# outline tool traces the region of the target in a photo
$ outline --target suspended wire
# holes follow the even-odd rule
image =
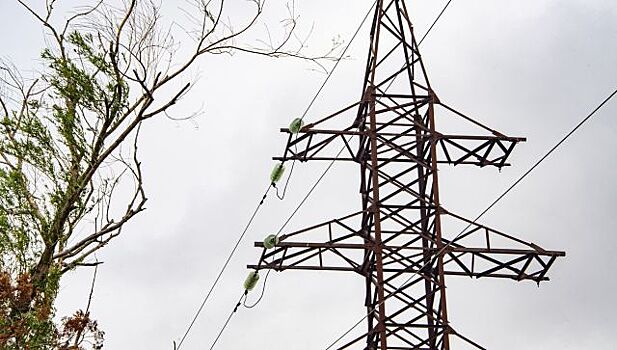
[[[304,204],[316,188],[333,166],[336,160],[341,154],[345,149],[344,144],[341,149],[337,153],[316,181],[294,210],[282,225],[274,236],[278,237]],[[256,306],[261,300],[263,296],[263,290],[265,290],[265,286],[267,281],[267,277],[271,271],[269,269],[263,283],[264,284],[263,288],[262,293],[257,302],[248,308]],[[347,137],[345,142],[349,142],[349,137]]]
[[[369,9],[349,41],[344,49],[336,61],[333,67],[327,75],[321,86],[311,100],[309,104],[300,117],[300,121],[303,121],[306,116],[313,105],[314,104],[339,64],[344,58],[351,45],[359,33],[364,24],[372,12],[373,8],[377,5],[378,0],[375,0]],[[277,197],[281,200],[283,200],[290,180],[292,176],[293,170],[296,160],[294,159],[288,176],[286,180],[282,195],[280,196],[277,188]],[[296,134],[296,141],[298,137]]]
[[[460,237],[485,214],[510,192],[515,187],[546,159],[573,134],[582,126],[600,109],[617,94],[617,88],[612,93],[581,121],[543,156],[528,170],[500,195],[456,236],[440,249],[433,260],[439,257],[448,247]],[[377,308],[386,300],[383,300],[373,308],[365,315],[327,347],[325,350],[329,350],[337,343],[354,330],[359,325],[378,309]],[[391,295],[399,291],[409,282],[425,268],[434,263],[434,260],[424,264],[424,265],[415,272],[398,287]]]
[[[272,270],[268,270],[265,277],[260,295],[256,301],[253,304],[247,305],[247,299],[249,298],[245,298],[243,305],[246,308],[251,309],[258,305],[261,301],[263,297],[264,296],[268,278]]]
[[[329,80],[335,70],[344,57],[344,56],[359,33],[364,24],[372,12],[373,9],[376,5],[379,0],[375,0],[367,12],[365,16],[357,28],[351,39],[337,60],[334,66],[327,76],[323,83],[315,95],[302,115],[300,119],[303,120],[318,97]]]
[[[567,134],[554,146],[527,171],[505,191],[496,199],[482,212],[474,219],[472,223],[474,223],[479,219],[495,205],[513,189],[517,185],[526,177],[539,165],[547,158],[562,144],[585,123],[600,109],[613,97],[617,94],[617,89],[611,93],[611,94],[580,122]],[[470,223],[464,231],[468,229],[471,224]]]
[[[279,200],[284,200],[287,190],[289,183],[293,173],[294,167],[296,162],[295,159],[292,162],[292,164],[283,189],[282,194],[279,194],[279,190],[277,186],[275,184],[274,186],[276,190],[276,195]],[[283,163],[284,162],[280,163],[283,164]]]
[[[277,199],[284,199],[293,171],[295,163],[295,159],[293,159],[290,171],[285,183],[282,194],[280,194],[274,182],[270,184],[265,193],[235,245],[225,262],[215,280],[198,309],[189,326],[177,346],[177,350],[179,350],[184,341],[188,335],[214,290],[226,268],[244,237],[256,215],[271,188],[275,187]],[[357,36],[373,9],[376,5],[378,0],[376,0],[369,9],[348,43],[335,63],[335,64],[301,116],[301,120],[303,120],[313,105],[338,66],[343,59],[346,53]],[[277,234],[278,235],[290,221],[313,191],[332,166],[334,161],[326,169],[326,170],[307,194],[301,203],[283,225]],[[221,332],[225,329],[231,317],[231,314]],[[265,285],[267,278],[264,282],[264,287],[262,293],[262,298],[265,290]],[[261,300],[261,296],[254,306]]]
[[[283,224],[276,234],[277,238],[280,234],[289,223],[299,210],[304,204],[335,163],[336,159],[345,149],[344,145],[338,152],[334,158],[328,165],[301,201],[295,209]],[[249,309],[257,306],[262,299],[264,295],[269,274],[270,274],[271,270],[268,270],[264,279],[261,295],[255,303],[250,305],[246,305],[246,297],[244,300],[244,306]],[[228,325],[235,312],[237,311],[239,304],[236,305],[225,322],[217,337],[210,348],[212,350],[221,335]]]
[[[277,237],[278,237],[304,204],[308,199],[316,188],[333,166],[336,160],[341,154],[345,149],[344,144],[341,149],[337,153],[327,166],[322,173],[290,215],[286,220],[281,226],[275,235]],[[267,279],[269,275],[272,270],[268,270],[265,278],[263,283],[263,287],[261,295],[257,301],[252,305],[250,307],[245,304],[246,308],[252,308],[260,302],[263,297],[264,292],[266,287]],[[347,137],[345,142],[349,142],[349,137]]]
[[[342,147],[333,158],[313,185],[294,210],[280,228],[276,234],[277,238],[304,204],[316,188],[333,166],[336,160],[341,154],[345,149],[345,144]],[[346,137],[346,141],[350,140]]]
[[[422,43],[427,37],[446,10],[449,6],[452,1],[453,0],[449,0],[442,9],[431,25],[425,33],[417,44],[418,48]],[[385,88],[384,93],[388,91],[392,86],[393,85],[400,74],[400,72],[399,71],[392,79]],[[407,64],[403,64],[402,68],[401,66],[401,71],[405,68]]]
[[[236,251],[239,245],[243,239],[256,216],[259,210],[263,204],[269,192],[273,186],[270,184],[263,195],[260,201],[253,212],[250,218],[241,234],[238,238],[234,246],[223,265],[216,278],[203,300],[178,345],[176,350],[179,350],[192,328],[210,297]]]
[[[238,308],[242,305],[243,299],[246,299],[248,291],[244,291],[237,302],[234,308],[226,320],[223,326],[217,335],[213,343],[210,348],[210,350],[212,350],[213,349],[220,338],[222,334],[226,328],[234,314],[237,312]]]
[[[420,40],[417,45],[419,46],[426,38],[436,24],[449,6],[452,1],[453,0],[449,0],[442,9],[431,25],[423,36]]]

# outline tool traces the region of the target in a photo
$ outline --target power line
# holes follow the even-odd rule
[[[569,132],[528,170],[485,209],[470,223],[455,237],[438,251],[435,257],[436,258],[442,254],[445,250],[448,247],[461,236],[466,233],[467,229],[474,224],[495,205],[502,199],[516,186],[546,159],[575,132],[583,125],[600,109],[613,97],[617,94],[617,89],[616,89],[590,113]],[[324,350],[328,350],[350,333],[361,323],[369,317],[383,302],[383,301],[379,303],[363,317],[347,330],[326,348]],[[415,275],[419,275],[419,272],[434,262],[434,260],[424,265],[415,272],[396,289],[392,294],[402,289]]]
[[[179,350],[185,340],[210,297],[236,251],[239,245],[243,239],[257,214],[259,210],[263,204],[269,192],[273,186],[270,184],[266,190],[259,203],[255,209],[244,229],[235,244],[229,255],[224,263],[215,280],[199,307],[178,345],[176,350]]]
[[[351,39],[345,48],[342,52],[340,56],[336,61],[335,65],[329,73],[324,81],[302,115],[300,119],[303,120],[329,80],[332,75],[334,71],[337,67],[350,47],[352,43],[359,33],[362,27],[370,15],[373,9],[376,5],[379,0],[375,0],[369,9],[353,35]]]
[[[449,6],[452,1],[453,0],[449,0],[445,5],[432,23],[431,25],[425,33],[417,44],[418,48],[419,47],[429,34],[435,26],[446,10]],[[392,79],[385,88],[384,93],[388,91],[392,86],[400,74],[404,69],[407,65],[408,64],[403,64],[403,65],[400,70]]]
[[[333,158],[323,172],[310,189],[288,218],[277,232],[277,237],[281,233],[291,220],[295,216],[299,210],[304,204],[308,198],[316,188],[335,163],[336,159],[345,149],[344,145]]]
[[[617,93],[617,88],[600,104],[588,115],[567,134],[552,148],[540,159],[526,172],[516,181],[501,195],[492,203],[475,219],[474,219],[473,223],[480,218],[487,212],[499,201],[508,193],[541,163],[551,154],[563,143],[575,132],[585,123]]]
[[[177,350],[180,350],[181,346],[191,330],[219,281],[253,221],[256,215],[263,203],[268,193],[275,184],[271,183],[262,198],[249,220],[242,233],[239,237],[212,285],[199,307],[183,336],[177,346]],[[378,0],[376,0],[369,9],[348,43],[337,60],[335,64],[303,113],[301,119],[304,119],[338,66],[341,61],[360,31],[376,4]],[[279,230],[279,234],[293,217],[304,203],[308,197],[330,169],[333,164],[330,164],[322,175],[311,189],[307,195]],[[295,159],[291,166],[290,173],[284,187],[282,196],[280,197],[276,188],[278,198],[282,199],[285,195],[293,170],[295,163]],[[223,331],[232,316],[230,316],[221,332]]]
[[[225,322],[223,326],[217,335],[213,343],[210,348],[210,350],[212,350],[215,346],[224,331],[229,323],[232,317],[237,311],[238,307],[241,306],[243,298],[244,299],[246,299],[247,293],[249,291],[244,291],[241,296],[237,302],[233,310],[228,317]]]
[[[303,121],[306,116],[313,105],[331,77],[341,61],[344,59],[345,55],[353,42],[359,33],[364,24],[370,15],[373,9],[376,5],[378,0],[375,0],[371,7],[369,9],[349,41],[337,60],[336,60],[335,64],[328,74],[320,87],[304,111],[300,118],[300,121]],[[294,159],[288,176],[285,183],[282,196],[278,195],[278,188],[277,191],[277,197],[282,200],[284,197],[290,180],[292,176],[294,167],[296,160]],[[296,141],[298,137],[296,134]]]
[[[452,1],[453,0],[449,0],[442,9],[436,18],[418,43],[418,47],[423,42],[436,24],[449,6]]]
[[[295,209],[282,225],[277,232],[276,236],[280,235],[280,234],[304,204],[335,163],[336,159],[345,149],[344,145],[338,152],[334,158],[328,165],[307,193],[296,207]],[[212,350],[221,335],[228,325],[233,315],[237,311],[238,305],[237,303],[236,305],[225,322],[217,337],[214,341],[210,348]],[[249,308],[253,308],[260,302],[263,297],[265,291],[267,279],[271,270],[269,270],[263,283],[263,286],[261,294],[257,301],[253,304],[245,307]]]

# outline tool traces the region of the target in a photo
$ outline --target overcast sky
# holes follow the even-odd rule
[[[154,119],[145,126],[141,147],[149,201],[148,208],[98,257],[106,262],[100,267],[92,313],[106,333],[106,349],[171,349],[171,342],[180,338],[268,182],[272,156],[282,153],[286,137],[277,131],[302,113],[325,76],[305,62],[240,55],[202,58],[195,69],[201,78],[180,115],[204,104],[204,114],[190,123]],[[472,219],[617,86],[617,3],[613,0],[455,0],[420,49],[434,89],[442,100],[504,133],[529,138],[513,153],[509,169],[443,168],[440,175],[443,206]],[[455,329],[489,349],[614,349],[617,342],[617,281],[614,270],[617,265],[617,185],[617,100],[613,101],[482,219],[483,223],[553,250],[565,250],[568,256],[558,261],[550,272],[551,281],[540,286],[530,282],[447,278],[449,315]],[[263,301],[253,310],[240,309],[216,349],[322,349],[363,315],[363,279],[353,274],[288,271],[271,275]],[[256,262],[259,252],[252,243],[277,230],[327,164],[307,163],[297,165],[287,199],[269,198],[182,349],[207,349],[241,291],[247,264]],[[304,31],[315,23],[308,50],[320,51],[337,35],[348,41],[372,0],[296,0]],[[357,165],[337,164],[288,227],[293,230],[333,218],[359,207]],[[310,122],[359,98],[368,40],[366,26],[307,118]],[[0,30],[3,44],[0,54],[31,70],[42,44],[42,30],[11,0],[0,1]],[[83,269],[65,277],[57,307],[60,316],[85,306],[92,271]],[[422,34],[446,1],[408,0],[416,31]],[[176,1],[165,2],[167,14],[176,14]],[[271,0],[267,6],[280,7],[280,2]]]

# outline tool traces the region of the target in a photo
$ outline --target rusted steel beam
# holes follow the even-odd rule
[[[438,177],[440,164],[504,167],[517,144],[527,139],[507,136],[471,118],[440,101],[430,83],[404,0],[378,0],[371,30],[371,41],[362,87],[360,100],[302,128],[296,135],[286,128],[280,130],[289,135],[283,155],[272,159],[279,161],[350,161],[359,165],[361,210],[354,213],[297,231],[283,234],[275,247],[268,251],[260,241],[254,245],[262,249],[260,261],[248,267],[254,269],[334,271],[353,272],[364,278],[364,306],[366,310],[366,331],[345,344],[339,349],[389,350],[395,349],[450,350],[450,337],[457,337],[476,349],[485,349],[453,330],[448,319],[445,276],[540,281],[548,280],[547,273],[557,258],[565,256],[564,252],[544,249],[534,244],[463,218],[441,207]],[[461,119],[479,129],[478,135],[463,135],[439,132],[441,116]],[[469,231],[457,235],[447,232],[445,221],[456,220],[468,225]]]
[[[452,253],[478,253],[491,254],[514,255],[520,255],[537,254],[538,256],[563,257],[566,255],[564,251],[544,251],[540,254],[535,250],[511,249],[504,249],[494,248],[490,249],[484,248],[457,248],[449,246],[443,249],[443,254]],[[339,249],[366,249],[371,246],[368,244],[334,243],[326,242],[322,243],[314,242],[279,242],[276,247],[285,248],[319,248],[328,249],[332,248]],[[438,252],[439,248],[429,248],[402,246],[386,246],[387,249],[422,251],[428,251],[432,254]],[[255,242],[253,246],[263,248],[264,246],[264,242]]]

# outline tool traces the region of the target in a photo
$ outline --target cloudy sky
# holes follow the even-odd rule
[[[192,121],[152,120],[144,129],[141,148],[149,200],[147,209],[98,257],[105,261],[99,271],[92,312],[106,333],[106,349],[171,349],[171,343],[180,338],[267,184],[273,156],[281,153],[286,138],[277,130],[302,113],[325,76],[308,63],[294,60],[274,60],[241,54],[203,58],[195,68],[198,84],[177,114],[187,113],[203,105],[204,114]],[[513,154],[511,167],[502,170],[444,167],[440,175],[443,206],[472,219],[612,91],[617,87],[617,3],[612,0],[455,0],[421,48],[433,87],[441,99],[503,133],[529,138]],[[458,331],[489,349],[613,349],[616,342],[617,279],[613,270],[617,265],[617,185],[617,100],[613,101],[483,218],[482,222],[550,249],[567,251],[567,257],[557,262],[550,273],[551,281],[540,285],[508,281],[447,278],[450,320]],[[216,349],[322,349],[363,315],[363,279],[351,274],[289,271],[271,274],[263,301],[255,309],[238,311]],[[278,229],[327,164],[307,163],[297,166],[286,200],[268,199],[182,349],[207,349],[242,290],[247,264],[256,262],[259,252],[251,243]],[[326,48],[333,37],[350,38],[372,0],[295,0],[304,32],[315,25],[307,50],[317,52]],[[357,168],[352,164],[337,164],[288,227],[290,231],[344,214],[359,207]],[[44,37],[40,28],[11,0],[0,1],[0,28],[4,42],[0,54],[27,69],[34,68]],[[342,63],[308,116],[309,122],[358,99],[368,41],[366,26],[351,47],[350,58]],[[85,306],[92,271],[82,270],[65,278],[57,308],[60,316]],[[408,0],[416,31],[422,34],[446,1]],[[271,0],[265,20],[275,25],[283,2]],[[177,16],[179,1],[165,1],[166,16]],[[238,8],[238,21],[245,13]]]

